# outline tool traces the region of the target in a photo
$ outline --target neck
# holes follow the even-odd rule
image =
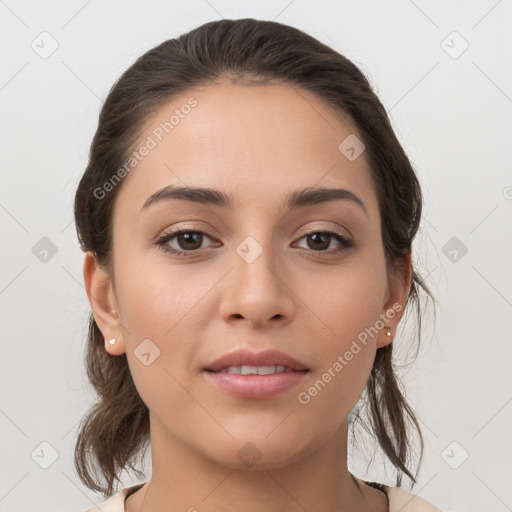
[[[321,510],[341,512],[388,511],[387,498],[383,493],[366,485],[351,475],[347,468],[347,426],[346,421],[329,440],[319,447],[312,447],[310,453],[278,467],[265,467],[259,462],[249,469],[229,467],[198,453],[165,431],[159,423],[151,418],[152,478],[140,489],[126,500],[126,512],[157,512],[172,510],[211,512],[222,510],[228,512],[242,510],[246,512],[274,511],[289,512]]]

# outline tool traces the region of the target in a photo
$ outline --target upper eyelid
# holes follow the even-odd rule
[[[165,234],[177,233],[185,231],[201,232],[212,237],[219,237],[223,235],[215,228],[202,228],[192,224],[188,225],[185,220],[185,225],[180,224],[174,228],[167,228],[162,230],[165,237]],[[313,231],[343,231],[347,232],[349,238],[353,238],[351,231],[346,227],[319,226],[314,225],[307,228],[307,232],[303,236]],[[334,223],[334,221],[322,220],[313,220],[301,225],[299,229],[301,229],[304,225],[312,223],[320,223],[329,222]],[[208,231],[213,231],[213,235],[209,235]],[[189,221],[192,223],[196,221]]]
[[[207,229],[200,228],[195,226],[184,226],[180,226],[176,228],[172,228],[164,229],[162,234],[157,237],[175,234],[179,234],[183,232],[197,232],[202,233],[210,237],[222,236],[214,230],[213,231],[217,234],[211,235],[210,234]],[[350,238],[352,237],[351,233],[345,228],[339,228],[320,226],[313,226],[308,228],[306,232],[302,236],[309,234],[313,232],[328,232],[330,231],[335,232],[339,232],[343,230],[347,232]]]

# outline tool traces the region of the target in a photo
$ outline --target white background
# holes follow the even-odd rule
[[[116,1],[22,2],[0,1],[1,76],[0,87],[2,161],[0,196],[1,249],[0,254],[1,356],[0,443],[0,511],[80,511],[103,500],[83,486],[74,472],[72,459],[77,423],[93,400],[83,369],[83,351],[89,307],[82,281],[82,255],[77,244],[72,211],[73,194],[85,166],[100,106],[113,82],[140,55],[160,42],[215,19],[252,17],[273,20],[298,27],[352,59],[368,75],[421,179],[425,196],[425,214],[416,246],[418,266],[440,302],[436,324],[430,316],[420,356],[404,376],[408,398],[422,421],[427,442],[426,459],[415,491],[444,510],[472,512],[512,510],[511,461],[512,388],[511,383],[512,271],[511,260],[512,175],[510,152],[512,137],[512,1],[324,1],[282,0],[241,2],[218,0],[168,1]],[[59,43],[56,51],[44,60],[33,48],[45,30]],[[45,263],[31,251],[42,237],[49,237],[58,251]],[[453,236],[469,249],[454,262],[442,250]],[[34,461],[49,462],[54,449],[58,458],[45,470]],[[456,469],[449,467],[462,458],[466,451],[470,457]],[[366,479],[381,478],[376,470],[369,470]],[[138,482],[125,476],[124,487]],[[470,46],[460,56],[465,40]]]

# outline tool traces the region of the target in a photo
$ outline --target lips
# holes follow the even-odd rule
[[[255,353],[245,349],[240,349],[233,352],[226,354],[205,367],[205,371],[215,372],[232,367],[237,367],[248,366],[257,367],[284,366],[287,371],[303,371],[308,369],[305,365],[291,356],[277,350],[267,350]]]

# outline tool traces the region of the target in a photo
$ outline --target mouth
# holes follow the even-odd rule
[[[216,390],[239,398],[257,400],[269,399],[293,389],[299,385],[306,377],[310,373],[309,370],[293,370],[288,368],[283,371],[277,371],[276,367],[242,367],[241,368],[235,367],[231,367],[215,371],[211,371],[205,370],[202,372],[208,383],[213,385]],[[263,369],[264,373],[261,374],[253,372]]]
[[[300,372],[307,372],[309,369],[298,370],[282,365],[257,366],[243,365],[241,366],[231,366],[222,368],[219,370],[212,370],[206,369],[206,371],[218,374],[252,375],[269,375],[281,373]]]
[[[293,357],[277,350],[271,349],[256,353],[243,348],[224,355],[203,369],[202,373],[210,385],[212,383],[215,389],[229,395],[241,398],[259,400],[272,398],[299,385],[310,372],[309,368]]]
[[[291,390],[299,385],[309,375],[309,370],[293,370],[281,372],[262,374],[223,373],[220,371],[213,371],[203,370],[203,374],[209,384],[213,384],[214,389],[235,397],[253,400],[263,400],[272,398]]]
[[[267,375],[269,374],[308,370],[306,366],[292,356],[274,349],[265,350],[256,353],[244,348],[225,354],[202,369],[207,371],[247,375]]]

